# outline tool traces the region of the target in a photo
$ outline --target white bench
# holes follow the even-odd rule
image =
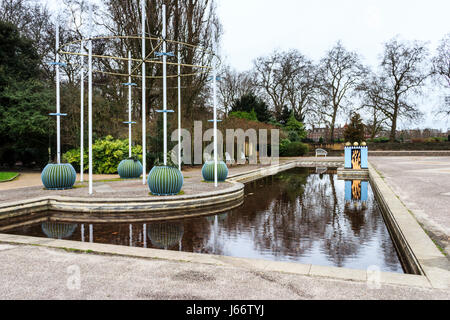
[[[326,150],[322,149],[316,149],[315,151],[316,157],[320,156],[324,156],[327,157],[328,153]]]
[[[244,152],[241,151],[241,155],[240,160],[245,162],[244,163],[245,165],[248,161],[249,163],[249,158],[245,156]]]
[[[226,163],[229,164],[230,164],[231,167],[234,163],[234,160],[233,160],[228,152],[226,152],[225,155],[226,159]]]

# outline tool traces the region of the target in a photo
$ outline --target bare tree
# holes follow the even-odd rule
[[[249,93],[255,91],[255,84],[254,77],[251,72],[238,72],[234,70],[229,66],[224,66],[221,73],[221,77],[218,90],[219,92],[219,99],[221,104],[223,108],[224,113],[227,115],[231,109],[233,103],[238,99],[244,95]]]
[[[255,64],[256,83],[262,94],[266,96],[270,102],[273,109],[277,120],[281,120],[283,113],[283,109],[288,109],[288,111],[293,111],[297,119],[301,121],[305,121],[314,100],[314,92],[316,88],[316,83],[317,77],[315,67],[312,62],[303,55],[297,50],[291,50],[286,52],[275,52],[269,56],[256,59]]]
[[[425,64],[427,61],[428,51],[425,44],[417,41],[411,42],[400,42],[396,37],[385,44],[385,49],[383,58],[380,67],[380,74],[377,79],[377,99],[379,100],[380,110],[389,119],[390,125],[390,140],[395,142],[398,123],[400,119],[418,120],[422,115],[416,105],[409,100],[412,95],[420,95],[426,79],[430,76],[426,69]]]
[[[366,72],[365,68],[361,63],[357,54],[346,50],[340,41],[327,53],[326,56],[321,60],[319,69],[320,101],[317,106],[317,113],[329,127],[330,136],[328,140],[333,141],[336,121],[339,113],[347,109],[350,102],[350,98]]]
[[[297,51],[292,51],[288,53],[288,64],[285,69],[285,77],[291,80],[287,82],[287,98],[297,120],[304,122],[311,111],[313,105],[316,101],[317,79],[318,75],[317,74],[316,68],[312,62]]]
[[[357,90],[361,93],[362,99],[361,109],[365,110],[364,114],[366,114],[365,125],[371,139],[374,139],[378,134],[384,130],[387,124],[388,117],[381,111],[384,102],[380,99],[382,87],[380,85],[379,80],[375,73],[370,73],[362,83],[358,86]]]
[[[212,66],[212,55],[206,51],[211,51],[213,41],[217,41],[221,34],[221,25],[216,14],[215,2],[211,0],[173,0],[167,1],[157,0],[147,2],[147,30],[152,37],[161,37],[162,22],[161,11],[162,3],[167,5],[167,38],[205,48],[207,50],[197,50],[184,46],[178,46],[172,43],[168,43],[168,50],[176,53],[180,50],[183,62],[187,65],[195,65]],[[108,19],[104,19],[103,25],[112,35],[140,35],[140,22],[141,9],[138,1],[130,0],[103,0],[107,10]],[[208,79],[207,73],[182,78],[182,86],[189,90],[183,90],[182,97],[184,113],[193,119],[195,115],[194,108],[205,103],[202,92],[207,89]],[[134,56],[140,57],[141,47],[141,39],[124,39],[114,42],[105,50],[112,50],[116,55],[125,56],[127,51],[131,50]],[[160,103],[160,93],[161,81],[149,81],[149,102],[150,108],[157,107]],[[147,64],[147,74],[151,76],[162,76],[162,68],[160,64]],[[125,69],[125,64],[118,65],[109,61],[105,62],[104,69],[109,70]],[[154,51],[160,51],[160,40],[147,40],[147,47]],[[182,69],[182,74],[192,74],[201,70],[185,65]],[[169,96],[169,104],[176,104],[176,91],[172,90]],[[177,74],[176,66],[168,65],[168,74]],[[168,79],[168,87],[176,87],[176,79]],[[213,29],[217,30],[215,39],[213,39]],[[156,59],[153,55],[150,59]]]
[[[450,86],[450,32],[442,39],[438,48],[436,56],[432,60],[432,73],[435,80],[448,92],[444,99],[443,104],[437,113],[449,117],[450,115],[450,96],[449,92]]]

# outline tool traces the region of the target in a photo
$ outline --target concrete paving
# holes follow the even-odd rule
[[[372,164],[407,208],[428,233],[433,240],[446,252],[448,257],[450,254],[450,157],[377,157],[369,159]]]
[[[450,299],[450,291],[403,286],[385,285],[376,286],[372,283],[343,281],[264,271],[239,266],[225,267],[188,263],[118,257],[110,256],[72,253],[62,250],[28,246],[0,245],[0,299],[140,299],[149,300],[186,299],[190,300],[207,299],[251,300],[346,299]]]

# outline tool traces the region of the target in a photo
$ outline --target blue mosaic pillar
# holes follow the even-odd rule
[[[366,146],[360,147],[361,149],[361,165],[362,169],[368,169],[368,147]]]
[[[358,169],[360,168],[355,168],[355,165],[359,165],[361,170],[362,169],[368,169],[368,147],[366,146],[346,146],[345,149],[345,169]],[[361,153],[359,157],[357,157],[359,160],[357,164],[353,162],[352,161],[353,155],[357,152]]]

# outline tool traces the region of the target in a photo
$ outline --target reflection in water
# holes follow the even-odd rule
[[[179,250],[181,250],[181,241],[183,237],[184,231],[184,225],[180,222],[169,222],[167,223],[156,223],[149,225],[148,234],[151,241],[153,245],[161,249],[170,249],[177,245],[179,246]]]
[[[227,219],[228,215],[228,213],[224,213],[226,214],[221,214],[214,216],[210,216],[206,218],[209,222],[215,222],[216,220],[223,221]]]
[[[231,256],[253,258],[362,269],[366,269],[370,266],[378,266],[382,271],[403,272],[397,254],[374,197],[369,183],[364,181],[354,182],[337,180],[336,170],[329,170],[325,173],[316,174],[315,169],[297,168],[247,184],[245,202],[241,207],[217,216],[183,220],[176,222],[140,224],[95,224],[92,228],[94,242],[140,247],[147,247]],[[29,227],[10,231],[12,233],[42,236],[42,231],[36,228]],[[81,233],[74,233],[69,240],[81,240]]]
[[[76,224],[65,224],[59,223],[45,222],[41,224],[42,231],[48,238],[59,239],[63,239],[70,238],[76,230],[77,226]]]
[[[326,167],[316,167],[316,174],[325,174],[328,170],[328,168]]]
[[[352,206],[357,209],[360,208],[365,209],[367,208],[368,194],[368,189],[369,181],[353,180],[351,181],[345,181],[345,202],[346,208]]]

